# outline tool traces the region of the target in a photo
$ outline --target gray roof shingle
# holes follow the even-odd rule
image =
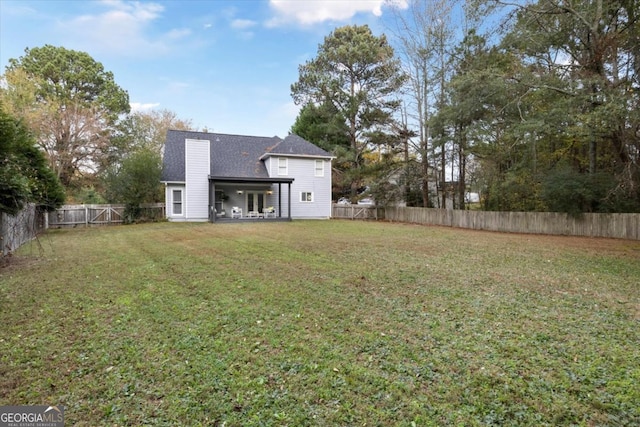
[[[272,137],[261,137],[174,130],[168,130],[164,149],[162,181],[173,182],[185,182],[185,139],[191,139],[210,140],[210,176],[233,178],[268,178],[268,174],[262,159],[269,155],[286,155],[324,157],[329,158],[330,154],[300,137],[295,135],[289,135],[284,140],[276,136]]]
[[[294,134],[290,134],[282,140],[277,146],[270,150],[269,154],[274,155],[295,155],[297,156],[302,155],[306,156],[327,157],[331,155],[324,150],[300,137]]]

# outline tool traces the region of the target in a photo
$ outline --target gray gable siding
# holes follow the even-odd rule
[[[291,184],[292,216],[300,218],[327,218],[331,216],[331,184],[330,161],[325,160],[325,173],[323,177],[315,177],[315,159],[292,157],[288,159],[289,176],[295,176],[295,181]],[[301,202],[301,192],[309,192],[313,193],[313,202]]]

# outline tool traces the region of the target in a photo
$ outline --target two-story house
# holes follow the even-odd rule
[[[173,221],[206,221],[250,219],[330,218],[331,214],[331,154],[295,135],[290,135],[284,138],[247,136],[187,131],[168,130],[164,149],[162,182],[165,186],[166,216]]]

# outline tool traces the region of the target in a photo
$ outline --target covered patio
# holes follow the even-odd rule
[[[252,178],[209,176],[209,222],[252,221],[291,221],[291,185],[294,180],[293,178]]]

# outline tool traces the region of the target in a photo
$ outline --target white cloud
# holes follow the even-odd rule
[[[170,31],[166,34],[166,37],[173,40],[180,39],[190,36],[193,32],[189,29],[184,28],[182,29],[174,29]]]
[[[161,17],[165,7],[159,3],[149,2],[125,2],[121,0],[104,0],[99,3],[108,10],[101,13],[81,15],[68,21],[59,22],[60,29],[73,39],[74,44],[80,44],[88,47],[92,51],[129,56],[150,55],[166,53],[169,48],[166,44],[166,40],[171,40],[189,35],[188,30],[180,29],[173,30],[154,39],[148,36],[146,32],[151,23]]]
[[[243,19],[232,19],[230,23],[231,28],[238,31],[239,36],[243,39],[250,39],[254,37],[254,33],[248,30],[257,25],[257,22],[251,20]]]
[[[267,26],[277,26],[293,22],[303,25],[311,25],[327,21],[345,21],[350,19],[358,13],[369,13],[375,16],[381,16],[383,6],[390,6],[405,9],[408,5],[406,0],[370,0],[348,1],[325,0],[307,1],[279,0],[270,0],[270,6],[276,12],[276,16],[267,22]]]
[[[244,30],[253,27],[257,24],[255,21],[244,19],[235,19],[231,21],[231,28],[235,29]]]
[[[132,112],[146,111],[151,110],[159,106],[161,104],[157,103],[143,103],[131,102],[130,105]]]
[[[1,8],[2,8],[2,12],[5,16],[22,17],[38,17],[39,15],[38,11],[32,7],[23,3],[15,2],[3,2]]]

